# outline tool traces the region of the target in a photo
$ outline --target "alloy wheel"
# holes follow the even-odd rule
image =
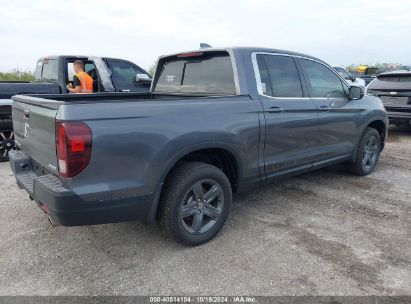
[[[185,230],[191,234],[202,234],[210,230],[217,222],[222,213],[224,205],[224,194],[221,186],[216,181],[210,180],[202,180],[195,183],[187,192],[181,204],[180,211],[180,221]]]
[[[379,147],[376,136],[370,136],[366,142],[365,147],[364,145],[363,156],[362,161],[364,169],[368,170],[374,166],[377,160],[379,151],[378,152]]]

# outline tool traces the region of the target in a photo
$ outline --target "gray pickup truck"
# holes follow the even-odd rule
[[[68,226],[139,220],[147,223],[158,222],[163,232],[177,241],[187,245],[201,244],[213,238],[224,224],[229,212],[233,194],[289,176],[343,162],[351,172],[360,175],[370,174],[375,168],[387,134],[387,116],[379,97],[364,94],[362,88],[348,85],[329,65],[316,58],[303,54],[264,48],[240,48],[212,48],[160,57],[158,61],[150,93],[108,93],[84,95],[13,96],[13,121],[17,144],[21,150],[10,152],[10,163],[18,183],[49,217],[51,222]]]

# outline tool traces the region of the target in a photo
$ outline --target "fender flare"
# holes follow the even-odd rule
[[[186,148],[173,155],[164,167],[161,174],[156,186],[150,211],[145,222],[148,224],[154,223],[160,199],[161,192],[162,192],[165,181],[167,177],[176,164],[185,156],[193,152],[201,150],[210,149],[220,149],[225,150],[233,155],[234,159],[237,163],[238,175],[238,182],[241,178],[242,164],[238,155],[228,144],[220,142],[209,142],[205,143],[193,145]]]

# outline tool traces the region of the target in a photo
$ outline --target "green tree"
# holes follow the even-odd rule
[[[20,71],[19,69],[16,69],[10,72],[0,72],[0,81],[32,81],[34,80],[34,76],[32,72],[28,70],[24,71]]]

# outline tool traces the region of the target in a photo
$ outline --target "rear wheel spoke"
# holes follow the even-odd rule
[[[203,213],[196,213],[194,216],[193,225],[192,227],[194,232],[199,232],[201,230],[203,222]]]
[[[192,216],[196,211],[197,213],[196,204],[196,203],[191,199],[189,203],[183,206],[181,210],[181,217],[183,218],[187,218],[185,217]]]
[[[367,154],[365,154],[363,158],[363,163],[366,167],[368,165],[369,159],[369,155]]]
[[[219,210],[213,206],[209,205],[207,206],[206,206],[204,210],[204,214],[211,218],[213,220],[217,220],[217,219],[220,215],[220,210]]]
[[[195,199],[196,200],[203,200],[204,196],[204,191],[201,183],[199,182],[193,186],[193,191]]]
[[[6,138],[3,132],[0,132],[0,137],[4,139],[5,141]]]
[[[205,200],[207,204],[209,204],[215,200],[220,194],[222,192],[220,187],[216,185],[213,185],[210,190],[206,192],[204,196],[204,200]]]

